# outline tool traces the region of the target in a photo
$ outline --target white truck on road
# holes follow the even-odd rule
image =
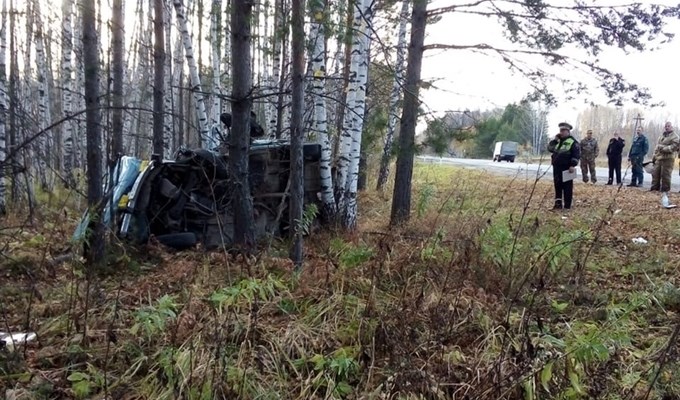
[[[493,161],[497,161],[499,162],[503,160],[511,162],[514,162],[516,157],[518,153],[518,149],[519,143],[512,141],[502,141],[497,143],[496,141],[493,154]]]

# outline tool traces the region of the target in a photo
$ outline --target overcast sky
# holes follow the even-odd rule
[[[497,58],[462,50],[427,50],[423,62],[422,78],[434,81],[435,89],[424,90],[422,94],[426,109],[438,114],[448,110],[483,109],[503,107],[509,103],[519,101],[531,88],[529,80],[520,74],[511,72],[503,61]],[[667,120],[676,121],[680,108],[680,100],[678,96],[678,77],[680,73],[676,59],[680,51],[680,21],[672,21],[672,31],[679,36],[660,50],[651,52],[626,54],[618,48],[607,50],[601,57],[602,65],[623,74],[630,81],[650,89],[654,100],[666,103],[665,107],[645,110],[643,116],[648,120]],[[426,43],[461,44],[485,43],[507,47],[508,43],[502,37],[502,28],[495,19],[467,14],[453,13],[444,16],[440,22],[428,25]],[[551,85],[551,91],[561,101],[558,107],[552,111],[549,119],[551,127],[563,120],[574,123],[579,112],[587,107],[586,102],[592,100],[600,104],[606,104],[607,98],[597,86],[597,81],[591,80],[594,96],[590,98],[584,96],[572,101],[564,101],[562,85],[556,82]],[[562,76],[576,81],[589,82],[586,75],[567,69],[557,72]],[[436,0],[429,5],[430,9],[453,4],[452,0]],[[624,104],[624,108],[637,107],[633,102]]]

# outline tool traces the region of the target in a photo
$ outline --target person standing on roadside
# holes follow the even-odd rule
[[[658,142],[655,148],[653,157],[654,169],[652,176],[652,182],[651,191],[657,191],[666,192],[670,191],[671,185],[671,178],[676,156],[680,148],[680,138],[677,134],[673,132],[673,128],[671,122],[666,122],[663,134],[659,137]]]
[[[549,142],[548,147],[548,151],[553,154],[551,156],[555,194],[555,198],[553,210],[562,209],[570,209],[572,204],[573,192],[573,178],[567,181],[563,181],[563,173],[568,170],[572,174],[580,160],[580,150],[579,143],[571,134],[572,126],[565,122],[559,124],[559,132],[554,139]]]
[[[649,142],[647,138],[643,133],[643,129],[640,125],[636,131],[636,135],[629,151],[628,160],[631,163],[632,173],[631,183],[627,187],[635,187],[642,186],[643,182],[644,174],[642,163],[649,150]]]
[[[594,185],[597,182],[595,161],[599,154],[599,148],[597,140],[593,136],[593,131],[589,129],[586,134],[586,138],[580,142],[581,156],[581,169],[583,182],[587,183],[589,180],[589,172],[590,174],[590,179]]]
[[[614,174],[616,175],[616,181],[617,185],[621,185],[621,168],[622,154],[625,143],[624,139],[620,138],[618,133],[614,131],[613,138],[609,142],[606,152],[608,159],[609,172],[607,185],[612,185]]]

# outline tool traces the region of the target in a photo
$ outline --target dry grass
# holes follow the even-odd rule
[[[398,229],[388,228],[389,196],[371,191],[361,194],[359,231],[350,235],[320,232],[307,239],[304,272],[296,274],[287,258],[285,242],[275,245],[269,253],[246,260],[221,253],[184,252],[175,254],[153,245],[137,250],[118,248],[112,252],[107,272],[91,276],[77,260],[54,265],[49,261],[63,249],[75,221],[47,214],[33,228],[0,229],[5,235],[0,288],[2,330],[33,330],[40,339],[13,353],[0,351],[0,393],[17,398],[224,399],[399,398],[409,399],[646,398],[674,398],[680,395],[676,344],[669,341],[680,305],[678,240],[680,233],[679,211],[661,209],[657,194],[615,187],[576,185],[576,207],[568,214],[549,212],[553,189],[548,179],[536,182],[453,168],[419,165],[415,174],[412,223]],[[645,246],[631,243],[636,236],[649,240]],[[10,219],[3,226],[25,225]]]

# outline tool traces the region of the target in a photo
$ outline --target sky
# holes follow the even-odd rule
[[[520,74],[510,71],[506,63],[496,57],[473,53],[465,50],[426,50],[423,61],[422,78],[432,82],[435,88],[422,91],[425,109],[437,115],[449,110],[488,109],[499,107],[518,101],[531,90],[530,81]],[[631,102],[624,104],[624,108],[641,107],[646,120],[677,120],[680,110],[680,99],[678,95],[678,70],[676,58],[680,51],[680,21],[673,20],[668,29],[678,35],[675,39],[658,50],[627,54],[618,48],[606,50],[600,58],[603,66],[622,73],[629,81],[649,88],[655,102],[664,102],[666,106],[654,109],[646,109]],[[491,18],[459,13],[445,14],[439,23],[428,25],[426,32],[426,45],[435,43],[456,45],[483,43],[508,47],[508,43],[503,39],[502,28],[495,17]],[[552,110],[549,116],[549,129],[556,128],[559,121],[575,122],[579,112],[587,108],[590,101],[605,105],[608,99],[597,86],[597,82],[585,74],[567,69],[553,70],[562,77],[587,83],[593,87],[593,95],[580,97],[569,102],[564,99],[563,88],[559,82],[549,84],[551,91],[558,99],[558,106]],[[434,0],[428,9],[451,5],[453,0]],[[584,58],[584,53],[570,50],[570,54]],[[538,58],[533,63],[542,63]]]

